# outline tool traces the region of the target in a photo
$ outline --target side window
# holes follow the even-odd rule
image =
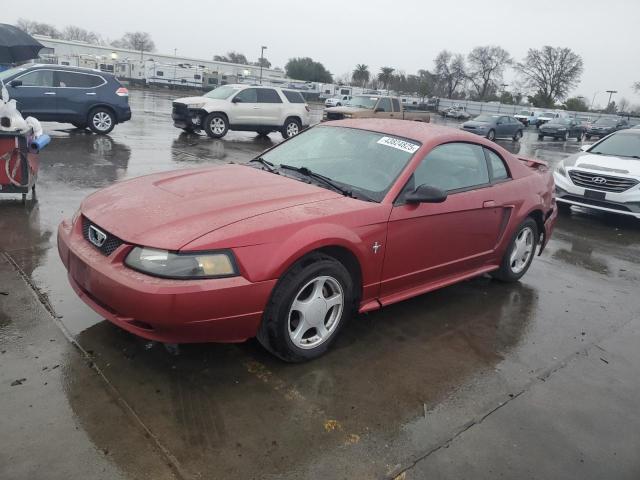
[[[500,180],[505,180],[510,178],[508,171],[504,162],[496,153],[488,149],[484,149],[491,167],[493,181]]]
[[[239,92],[234,98],[243,103],[258,103],[257,94],[257,89],[253,88],[249,88]]]
[[[96,75],[88,75],[79,73],[71,72],[56,71],[55,74],[56,82],[57,86],[62,87],[85,88],[91,88],[96,87],[105,83],[102,78]]]
[[[283,92],[289,103],[299,103],[297,104],[305,103],[305,101],[302,95],[298,92],[283,90]]]
[[[465,143],[449,143],[435,148],[424,158],[414,173],[414,183],[415,187],[425,184],[447,191],[464,189],[489,183],[489,175],[483,150],[481,146]]]
[[[386,112],[391,112],[391,100],[387,97],[380,99],[376,107],[376,110]]]
[[[258,90],[258,103],[283,103],[277,91],[272,89],[264,88]]]
[[[392,100],[393,108],[394,112],[399,112],[400,110],[400,104],[397,98],[393,98]]]
[[[498,118],[498,121],[499,123],[504,124],[509,123],[508,117],[502,116]]]
[[[159,77],[160,77],[164,75],[164,72],[162,71],[156,71],[156,75]]]
[[[18,80],[21,80],[23,86],[40,87],[53,87],[53,70],[35,70],[24,75],[18,78]]]

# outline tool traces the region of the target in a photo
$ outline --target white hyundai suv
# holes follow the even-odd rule
[[[615,132],[592,145],[582,146],[583,151],[565,159],[556,166],[554,173],[556,188],[556,200],[560,209],[567,210],[574,205],[631,216],[640,219],[640,130],[629,129]]]
[[[249,85],[223,85],[201,96],[180,98],[173,102],[172,118],[175,126],[189,132],[205,131],[208,136],[214,138],[224,137],[229,130],[244,131],[254,131],[261,135],[267,135],[271,132],[280,132],[285,139],[293,136],[309,126],[309,114],[310,110],[303,97],[299,92],[274,87]]]

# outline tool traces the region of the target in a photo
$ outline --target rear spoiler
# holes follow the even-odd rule
[[[548,163],[544,161],[536,159],[532,159],[521,157],[517,157],[520,161],[524,162],[528,167],[535,169],[547,169],[548,167]]]

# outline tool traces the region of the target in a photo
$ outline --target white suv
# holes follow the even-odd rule
[[[336,95],[338,96],[331,97],[327,99],[326,98],[325,105],[327,107],[331,107],[342,106],[352,99],[352,95]]]
[[[175,126],[189,132],[204,130],[209,137],[218,138],[225,136],[228,130],[247,131],[254,131],[261,135],[267,135],[271,132],[279,131],[285,139],[293,136],[309,126],[309,108],[300,92],[273,87],[241,85],[225,85],[198,97],[188,97],[177,99],[173,102],[172,118]]]

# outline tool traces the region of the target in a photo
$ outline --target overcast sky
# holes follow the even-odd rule
[[[264,55],[276,66],[283,66],[290,57],[308,56],[323,63],[333,74],[340,75],[351,71],[356,63],[366,63],[376,74],[381,66],[390,66],[409,74],[421,68],[432,69],[434,56],[443,49],[464,53],[479,45],[500,45],[520,61],[529,48],[538,48],[545,44],[571,48],[583,57],[585,69],[581,83],[571,95],[584,95],[589,103],[596,92],[614,88],[634,104],[640,103],[640,95],[633,92],[632,83],[640,80],[640,0],[523,0],[457,0],[441,1],[399,0],[395,1],[363,0],[351,1],[343,0],[287,1],[275,0],[180,2],[163,1],[115,0],[100,2],[81,0],[30,0],[27,8],[11,8],[2,22],[14,23],[20,17],[53,24],[60,29],[70,23],[95,31],[110,39],[118,38],[127,31],[147,31],[153,36],[158,52],[172,53],[176,47],[179,55],[206,58],[232,50],[244,53],[251,62],[259,58],[261,45],[269,46]],[[596,104],[606,105],[607,94],[601,93],[596,96]],[[511,82],[513,73],[506,74],[507,83]]]

